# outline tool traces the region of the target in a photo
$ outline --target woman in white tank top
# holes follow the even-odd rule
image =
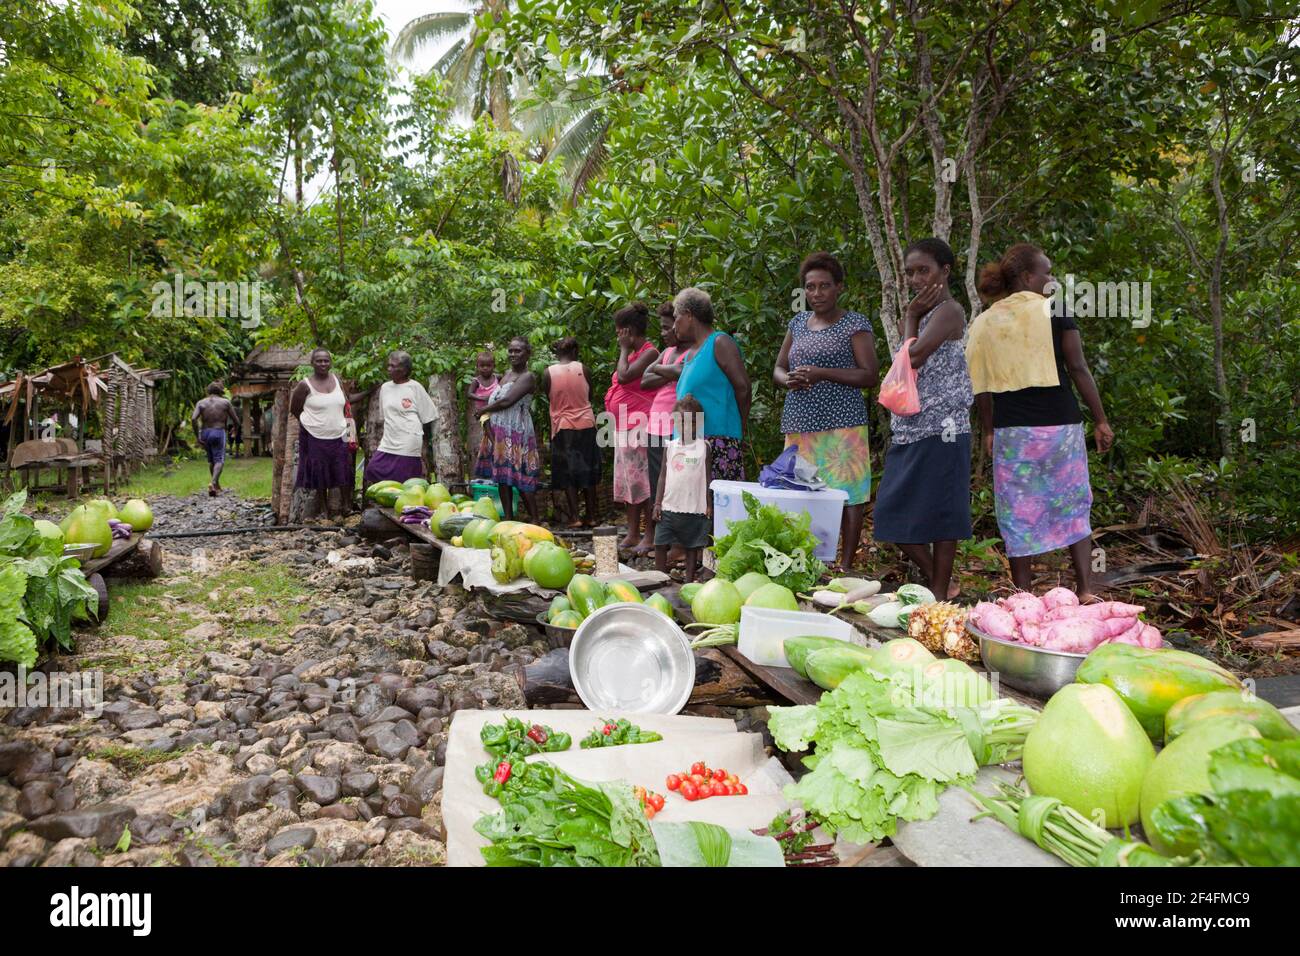
[[[296,385],[290,400],[290,412],[299,420],[298,459],[295,487],[309,493],[303,496],[316,500],[303,503],[304,516],[308,517],[322,510],[344,513],[351,508],[355,475],[355,459],[348,442],[347,396],[339,379],[330,372],[332,357],[326,349],[316,349],[310,358],[314,373]]]

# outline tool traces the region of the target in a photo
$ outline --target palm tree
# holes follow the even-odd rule
[[[552,156],[561,157],[570,187],[570,199],[574,202],[603,165],[608,121],[601,111],[566,97],[556,102],[537,101],[513,117],[514,105],[531,95],[523,80],[512,84],[506,70],[487,67],[485,46],[478,42],[480,28],[475,18],[485,13],[503,14],[510,0],[484,0],[474,9],[430,13],[416,17],[402,27],[392,45],[392,57],[408,63],[424,48],[451,39],[452,43],[430,69],[447,80],[452,98],[475,119],[487,112],[499,130],[517,130],[533,148],[529,151],[539,163]],[[515,75],[526,76],[525,65],[515,52]]]

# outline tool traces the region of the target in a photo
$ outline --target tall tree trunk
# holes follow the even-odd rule
[[[434,406],[433,439],[433,467],[438,478],[444,482],[462,482],[465,477],[465,451],[460,435],[460,417],[458,408],[455,379],[453,373],[443,372],[429,377],[427,389]]]

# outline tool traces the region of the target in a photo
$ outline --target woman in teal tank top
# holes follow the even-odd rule
[[[677,386],[678,398],[693,395],[703,408],[703,434],[712,451],[711,479],[744,481],[744,466],[741,445],[752,399],[752,388],[739,347],[731,335],[713,329],[714,316],[710,296],[699,288],[686,288],[674,297],[674,334],[686,354]]]

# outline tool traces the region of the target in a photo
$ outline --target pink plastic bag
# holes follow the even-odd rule
[[[905,341],[895,356],[892,364],[880,388],[878,402],[897,415],[914,415],[920,411],[919,395],[916,383],[916,374],[910,363],[909,347],[916,339],[912,338]]]

